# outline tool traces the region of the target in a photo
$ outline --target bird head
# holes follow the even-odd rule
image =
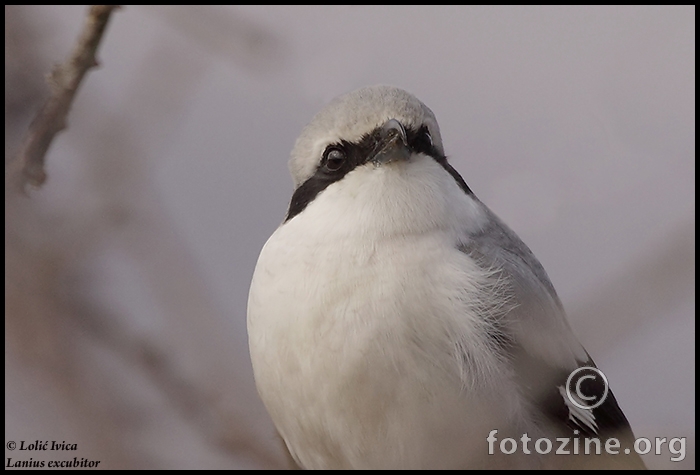
[[[448,225],[455,216],[447,216],[452,193],[472,195],[465,182],[447,161],[437,121],[432,111],[413,95],[399,88],[381,85],[363,88],[338,97],[321,110],[302,131],[291,154],[290,169],[295,186],[287,217],[287,222],[313,207],[317,215],[323,214],[325,223],[333,221],[328,215],[343,215],[357,223],[366,223],[368,230],[372,224],[383,232],[415,232],[431,227]]]

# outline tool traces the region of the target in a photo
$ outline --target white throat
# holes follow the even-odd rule
[[[356,168],[339,181],[327,187],[297,216],[283,226],[302,228],[306,239],[328,241],[356,236],[366,242],[399,235],[403,236],[435,232],[444,232],[464,236],[480,229],[487,219],[481,203],[463,191],[452,176],[431,157],[420,154],[414,156],[407,162],[394,162],[377,167],[370,163]]]

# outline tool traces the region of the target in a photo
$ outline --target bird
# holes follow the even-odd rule
[[[518,236],[479,200],[447,158],[435,114],[413,94],[394,86],[376,85],[346,93],[332,100],[304,127],[293,148],[289,162],[294,188],[284,220],[262,247],[249,290],[247,322],[250,355],[257,390],[293,461],[302,469],[608,468],[645,468],[636,452],[609,455],[604,444],[613,436],[620,440],[620,450],[632,447],[634,435],[615,398],[600,378],[581,378],[579,398],[566,397],[572,371],[598,369],[572,331],[561,302],[542,265]],[[603,441],[602,453],[583,454],[584,437]],[[594,408],[581,403],[595,395],[603,402]],[[556,439],[569,440],[563,450]]]

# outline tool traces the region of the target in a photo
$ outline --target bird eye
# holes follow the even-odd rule
[[[433,145],[433,140],[431,135],[428,129],[426,128],[424,128],[424,135],[427,139],[427,140],[431,148]]]
[[[329,147],[325,152],[323,162],[326,169],[332,172],[338,171],[344,164],[347,158],[345,151],[338,147]]]
[[[410,144],[414,151],[428,155],[432,153],[434,146],[433,140],[428,128],[425,124],[418,131],[412,134],[412,138]]]

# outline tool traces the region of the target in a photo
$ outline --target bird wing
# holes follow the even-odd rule
[[[573,403],[567,395],[566,386],[570,374],[578,368],[596,368],[595,364],[574,335],[567,321],[563,307],[543,267],[527,246],[494,214],[484,206],[489,218],[485,227],[475,234],[471,234],[458,244],[459,249],[469,255],[482,267],[491,273],[496,272],[499,280],[506,282],[509,294],[505,297],[513,303],[505,314],[489,313],[488,318],[496,318],[492,325],[496,330],[497,346],[511,366],[521,393],[533,410],[535,421],[564,436],[599,437],[603,442],[611,436],[621,440],[621,447],[631,447],[634,440],[630,425],[610,390],[603,403],[594,409],[584,409]],[[586,378],[580,384],[581,394],[596,396],[596,402],[607,389],[601,378]],[[632,452],[624,460],[631,467],[645,468],[639,456]]]

